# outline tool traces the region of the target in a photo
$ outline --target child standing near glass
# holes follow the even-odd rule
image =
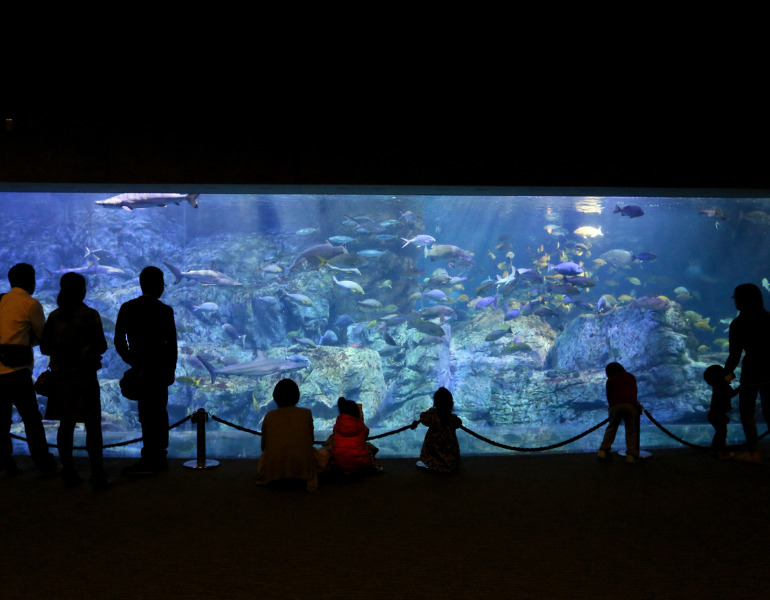
[[[419,420],[413,422],[411,428],[415,429],[421,423],[428,427],[417,466],[439,472],[450,473],[458,470],[460,462],[460,450],[456,430],[462,426],[462,420],[453,413],[453,396],[448,389],[441,387],[433,395],[433,407],[421,414]]]
[[[726,450],[727,425],[730,420],[727,414],[732,408],[730,399],[739,393],[738,389],[733,389],[725,378],[725,372],[723,366],[714,364],[708,367],[704,372],[703,376],[705,381],[712,389],[711,402],[707,416],[709,423],[713,426],[715,431],[711,445],[712,452],[720,458],[732,458],[734,454]]]

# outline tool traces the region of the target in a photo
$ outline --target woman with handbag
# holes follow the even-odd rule
[[[70,272],[63,275],[60,280],[60,292],[57,298],[58,308],[50,314],[44,327],[40,347],[41,353],[50,356],[48,382],[49,393],[45,419],[60,421],[57,437],[57,443],[65,486],[72,487],[82,481],[75,468],[72,454],[74,430],[76,422],[84,422],[86,430],[86,446],[91,468],[91,483],[97,489],[105,489],[111,485],[103,471],[103,440],[101,428],[101,413],[100,390],[96,372],[101,368],[101,356],[108,349],[99,313],[85,305],[86,281],[82,275]]]

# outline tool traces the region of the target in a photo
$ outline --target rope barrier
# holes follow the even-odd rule
[[[368,437],[366,441],[373,440],[382,438],[399,433],[411,428],[413,426],[410,424],[389,432],[388,432]]]
[[[535,448],[516,447],[503,444],[496,442],[478,434],[462,425],[460,429],[472,436],[494,446],[510,450],[522,452],[531,452],[551,450],[571,443],[591,433],[609,422],[609,417],[588,430],[568,440],[547,446]]]
[[[116,443],[106,444],[101,447],[104,449],[125,446],[142,441],[142,437]],[[192,414],[185,417],[179,421],[169,426],[169,431],[183,424],[194,416]],[[11,438],[26,442],[26,438],[10,433]],[[87,450],[86,446],[73,446],[73,450]],[[50,448],[59,448],[56,444],[49,443],[46,445]]]
[[[257,431],[246,428],[235,424],[220,418],[212,414],[210,414],[211,419],[225,425],[250,434],[261,436],[263,434]]]
[[[499,448],[520,452],[536,452],[552,450],[569,444],[582,438],[608,423],[609,417],[589,429],[567,440],[546,446],[538,447],[520,447],[503,444],[485,437],[463,426],[459,428],[470,435],[486,443]],[[710,446],[705,446],[692,443],[677,436],[663,426],[652,416],[648,410],[644,409],[644,413],[656,427],[674,440],[688,447],[701,450],[710,450]],[[233,423],[209,413],[211,419],[225,425],[246,433],[261,436],[260,432]],[[388,432],[368,437],[367,440],[374,440],[400,433],[413,427],[413,423]],[[129,440],[103,445],[103,449],[125,446],[142,441],[142,437]],[[189,420],[193,419],[196,413],[193,413],[169,426],[169,431],[180,426]],[[11,438],[26,442],[26,438],[10,433]],[[769,430],[758,436],[759,441],[770,434]],[[74,446],[73,450],[86,450],[86,446]],[[56,444],[47,443],[49,448],[59,448]],[[314,440],[314,444],[319,445],[326,442]],[[199,412],[204,410],[199,408]]]
[[[710,450],[710,446],[699,445],[683,440],[665,428],[656,420],[652,416],[645,408],[644,413],[650,420],[657,427],[664,433],[676,441],[691,448],[697,449]],[[762,439],[770,434],[770,428],[769,430],[758,436],[757,441]]]
[[[643,413],[649,418],[652,423],[656,426],[664,433],[673,439],[686,446],[696,449],[706,450],[710,450],[710,446],[698,445],[684,440],[675,435],[664,427],[656,420],[652,416],[645,408]]]
[[[261,436],[263,433],[246,428],[235,424],[220,418],[214,415],[210,415],[211,419],[225,425],[247,433]],[[367,441],[381,438],[398,433],[402,432],[411,427],[411,424],[395,430],[374,436],[368,437]],[[314,440],[313,443],[319,445],[325,443],[325,441],[320,441]]]

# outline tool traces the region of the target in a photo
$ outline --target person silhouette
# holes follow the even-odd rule
[[[735,306],[739,313],[729,326],[729,354],[724,366],[725,378],[729,382],[735,377],[734,373],[742,356],[739,395],[739,412],[748,451],[735,457],[735,460],[758,463],[762,460],[760,453],[756,420],[756,398],[760,395],[762,411],[766,422],[770,426],[770,312],[764,309],[762,293],[759,287],[749,282],[735,287],[733,295]]]
[[[433,407],[421,413],[420,418],[412,423],[411,428],[415,429],[420,423],[428,427],[421,450],[420,460],[415,464],[419,467],[434,471],[445,473],[451,473],[457,471],[460,465],[460,448],[455,429],[462,427],[462,420],[453,413],[453,397],[450,391],[443,387],[439,387],[433,395]]]
[[[714,428],[715,432],[712,439],[711,448],[712,452],[721,458],[733,458],[733,453],[728,451],[726,443],[727,435],[727,425],[730,420],[727,414],[732,409],[731,398],[738,394],[740,390],[734,390],[725,378],[723,366],[714,364],[706,368],[703,375],[705,381],[712,389],[711,401],[707,415],[707,419]]]
[[[606,380],[606,395],[608,403],[609,421],[598,454],[599,459],[603,460],[610,457],[611,448],[616,436],[617,430],[621,421],[624,423],[626,442],[626,463],[634,463],[640,458],[640,417],[644,409],[639,403],[637,397],[637,384],[635,376],[627,371],[620,363],[612,362],[605,366]]]
[[[382,472],[382,468],[375,457],[378,451],[377,447],[366,441],[370,431],[363,421],[362,410],[356,402],[340,397],[337,402],[339,414],[334,425],[332,434],[327,441],[331,449],[330,463],[333,467],[345,474],[353,474],[369,472]]]
[[[142,296],[125,302],[120,308],[116,322],[114,340],[116,350],[125,363],[138,370],[141,390],[137,404],[142,433],[143,444],[140,461],[122,470],[125,475],[146,475],[167,469],[168,427],[168,388],[174,381],[178,350],[173,309],[159,300],[165,288],[163,273],[158,267],[148,266],[143,269],[139,278]]]
[[[309,409],[296,406],[300,398],[300,389],[292,379],[281,379],[273,389],[273,398],[278,407],[265,415],[262,427],[261,447],[262,451],[257,468],[256,484],[265,484],[281,480],[304,480],[307,491],[316,491],[318,486],[317,461],[314,446],[314,430],[312,413]]]
[[[7,272],[11,290],[0,297],[0,419],[3,423],[5,440],[0,444],[0,471],[6,476],[17,475],[20,471],[12,455],[13,448],[10,430],[12,419],[12,410],[14,403],[23,421],[30,455],[37,468],[44,474],[56,473],[60,468],[54,457],[49,451],[32,379],[33,357],[32,346],[38,344],[45,322],[45,317],[41,303],[32,297],[36,287],[35,270],[30,264],[18,263]]]
[[[58,451],[63,468],[62,474],[66,488],[76,485],[82,481],[76,470],[73,459],[73,437],[76,422],[84,422],[86,430],[86,444],[91,470],[91,484],[97,489],[105,489],[111,486],[104,473],[103,462],[100,391],[97,372],[101,367],[101,356],[108,349],[99,313],[85,304],[86,280],[81,274],[69,272],[62,275],[57,300],[58,308],[51,313],[43,329],[40,345],[41,354],[50,356],[49,366],[53,383],[45,414],[46,420],[60,420],[57,436]]]

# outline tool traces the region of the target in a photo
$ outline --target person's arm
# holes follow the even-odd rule
[[[266,447],[266,441],[268,436],[269,424],[271,416],[269,411],[265,416],[262,426],[262,434],[260,440],[260,444],[262,452],[264,452]]]
[[[32,305],[29,316],[29,319],[31,327],[30,332],[30,345],[33,346],[38,345],[43,336],[43,330],[46,320],[42,306],[39,302],[35,301]]]
[[[737,367],[743,351],[743,342],[739,327],[731,323],[729,329],[729,354],[724,366],[725,375],[732,375]]]
[[[94,310],[93,339],[93,351],[100,356],[106,352],[108,348],[103,329],[101,318],[98,312]]]
[[[169,311],[170,315],[167,322],[168,328],[166,335],[166,342],[168,355],[168,370],[169,386],[174,382],[176,366],[178,357],[178,348],[176,326],[175,328],[174,311],[170,306]]]
[[[40,343],[39,348],[42,355],[50,356],[53,349],[52,328],[52,324],[50,318],[44,325],[40,339]]]
[[[420,422],[424,425],[428,427],[438,424],[439,420],[435,410],[433,409],[429,409],[420,414]]]
[[[123,307],[121,307],[117,317],[114,336],[114,342],[115,348],[122,360],[128,365],[133,366],[133,362],[127,340],[127,324],[128,317]]]

